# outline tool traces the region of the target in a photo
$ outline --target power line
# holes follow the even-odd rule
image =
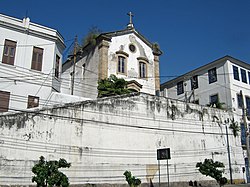
[[[183,116],[182,119],[182,124],[179,125],[192,125],[198,127],[206,127],[206,126],[210,128],[218,128],[218,125],[210,127],[212,126],[210,124],[206,125],[206,122],[202,121],[203,125],[200,124],[201,122],[201,120],[197,120],[197,122],[198,124],[192,123],[196,120],[185,119]],[[130,118],[145,120],[149,121],[153,121],[155,120],[150,118],[152,117],[148,117],[146,118],[144,117],[148,115],[142,114],[141,114],[137,112],[133,114],[131,110],[130,113]],[[98,111],[99,112],[89,110],[85,110],[84,112],[91,113],[103,114],[113,116],[126,117],[126,115],[124,115],[121,113],[117,114],[119,113],[106,112]],[[17,97],[24,98],[24,100],[21,100],[17,98],[13,98],[14,100],[22,102],[27,103],[27,97],[23,97],[25,96],[10,94],[13,96]],[[165,120],[165,118],[160,116],[154,115],[158,118],[157,121],[160,122],[169,122],[169,120]],[[76,106],[73,105],[71,107],[69,104],[68,109],[70,109],[76,111],[83,111],[74,107]],[[174,120],[170,120],[170,122],[178,125],[180,124],[178,122]],[[61,102],[56,102],[51,101],[51,106],[54,102],[54,104],[61,104]],[[145,104],[143,103],[137,102],[139,103],[136,104],[143,105]],[[183,105],[186,103],[182,103]],[[170,108],[172,107],[170,106],[169,106]],[[184,113],[186,112],[184,111],[183,111]],[[45,99],[44,101],[46,101]],[[56,107],[58,107],[57,105]],[[213,123],[215,123],[214,121]]]

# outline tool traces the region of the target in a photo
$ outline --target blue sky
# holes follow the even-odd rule
[[[168,80],[173,76],[180,75],[226,55],[230,55],[248,63],[250,62],[250,0],[150,0],[125,0],[121,1],[113,0],[90,0],[92,1],[76,0],[65,1],[57,0],[45,0],[41,1],[29,0],[0,0],[0,13],[19,18],[23,18],[27,14],[31,21],[36,23],[57,29],[62,34],[65,39],[67,47],[71,44],[75,34],[80,39],[85,35],[91,27],[96,26],[104,32],[119,30],[124,29],[129,21],[128,12],[131,11],[135,14],[133,21],[135,28],[150,41],[159,43],[162,51],[164,52],[160,60],[160,66],[161,82]]]

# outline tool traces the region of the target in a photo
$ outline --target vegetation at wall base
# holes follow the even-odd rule
[[[221,176],[224,172],[224,167],[225,167],[223,163],[221,162],[215,161],[215,162],[211,159],[205,159],[203,163],[202,162],[198,162],[196,165],[197,168],[199,168],[200,173],[204,175],[209,176],[215,179],[220,186],[222,186],[227,183],[227,178]],[[219,169],[220,168],[222,169]]]
[[[61,172],[60,173],[59,168],[68,168],[72,165],[70,163],[66,163],[68,162],[64,159],[60,158],[59,161],[46,161],[44,157],[42,156],[41,155],[39,162],[33,166],[32,171],[32,172],[36,175],[32,177],[32,182],[36,182],[37,183],[37,187],[47,187],[47,186],[51,187],[55,186],[68,187],[69,185],[69,181],[67,176]]]
[[[130,187],[136,187],[140,185],[141,184],[141,180],[139,178],[135,178],[135,176],[133,176],[131,172],[126,170],[123,175],[125,176],[126,180]]]

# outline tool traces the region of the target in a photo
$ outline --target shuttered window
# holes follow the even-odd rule
[[[0,91],[0,112],[7,112],[9,108],[10,93],[11,92]]]
[[[42,69],[43,53],[43,49],[36,47],[33,48],[32,64],[31,69],[38,70],[36,71],[41,71]]]
[[[183,94],[184,92],[184,90],[183,81],[181,81],[177,83],[177,95]]]
[[[217,81],[217,75],[216,68],[215,68],[208,70],[208,72],[209,84],[210,84]]]
[[[198,87],[198,76],[196,75],[197,76],[193,76],[191,79],[191,89],[194,90],[192,89],[197,89]]]
[[[55,69],[55,77],[58,78],[59,78],[59,72],[60,62],[60,58],[57,54],[56,56],[56,60]]]
[[[4,50],[2,59],[2,63],[8,64],[10,65],[14,65],[15,56],[16,50],[16,42],[9,40],[6,39],[5,42],[4,46]]]
[[[40,106],[39,105],[39,97],[29,95],[28,97],[28,101],[27,108],[32,108]]]

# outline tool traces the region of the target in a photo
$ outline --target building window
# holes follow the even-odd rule
[[[40,106],[39,105],[39,97],[29,95],[28,97],[28,101],[27,108],[32,108]]]
[[[146,63],[142,62],[139,62],[139,77],[142,78],[147,78],[147,67]]]
[[[129,50],[134,53],[136,50],[136,48],[134,44],[130,44],[129,46]]]
[[[250,72],[248,72],[248,77],[249,83],[250,85]]]
[[[243,106],[243,99],[241,94],[237,94],[237,96],[238,108],[242,108]]]
[[[238,67],[237,67],[233,65],[233,71],[234,79],[239,81],[240,79],[239,78],[239,74]]]
[[[196,75],[197,76],[193,76],[191,79],[191,89],[194,90],[192,89],[197,89],[198,87],[198,76]]]
[[[195,104],[198,104],[199,106],[199,99],[196,100],[192,102]]]
[[[246,101],[246,114],[248,118],[250,117],[250,97],[248,96],[245,97]],[[249,120],[250,119],[248,119],[248,120]]]
[[[10,93],[11,92],[0,91],[0,112],[7,112],[9,108]]]
[[[32,64],[31,69],[35,70],[40,71],[42,70],[42,66],[43,54],[43,49],[36,47],[33,48]]]
[[[2,63],[12,65],[14,65],[15,54],[16,48],[16,42],[9,40],[6,39],[5,42],[4,46],[4,50],[3,54]]]
[[[59,72],[60,62],[60,58],[57,54],[56,56],[56,60],[55,69],[55,77],[58,78],[59,78]]]
[[[183,94],[184,92],[184,90],[183,81],[181,81],[177,83],[177,95]]]
[[[241,130],[241,144],[244,146],[246,146],[246,131],[245,124],[243,123],[240,124]]]
[[[209,70],[208,70],[209,84],[210,84],[217,81],[217,77],[216,68],[214,68]]]
[[[86,69],[86,64],[83,64],[82,67],[82,76],[84,76]]]
[[[247,81],[246,70],[242,69],[241,70],[241,76],[242,82],[247,83]]]
[[[216,95],[211,95],[210,98],[210,105],[213,105],[218,103],[219,101],[219,99],[218,94],[214,94]]]
[[[126,74],[125,73],[125,57],[121,56],[118,56],[118,73]]]

